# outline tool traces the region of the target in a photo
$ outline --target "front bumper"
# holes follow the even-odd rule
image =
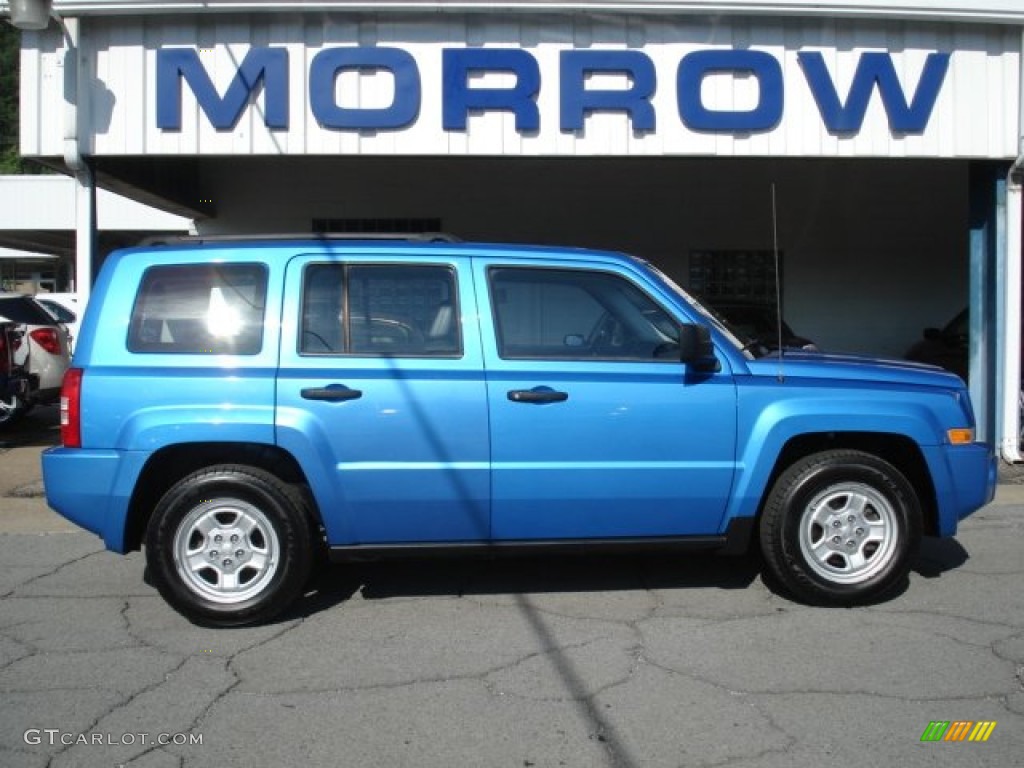
[[[932,471],[937,501],[937,535],[944,537],[955,535],[958,522],[992,501],[995,495],[998,473],[998,460],[992,446],[984,443],[973,443],[968,445],[947,445],[934,447],[926,451],[926,458]]]

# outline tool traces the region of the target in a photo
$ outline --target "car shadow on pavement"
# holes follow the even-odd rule
[[[922,577],[930,579],[938,578],[949,571],[955,570],[967,562],[969,555],[962,545],[954,538],[942,539],[931,537],[925,537],[922,542],[917,561],[912,570]]]
[[[418,597],[607,592],[673,589],[701,589],[744,590],[760,578],[767,591],[788,601],[793,599],[782,586],[762,572],[760,555],[754,551],[740,557],[681,552],[676,554],[590,554],[451,559],[421,558],[348,564],[324,564],[316,571],[303,597],[281,619],[304,618],[335,607],[358,593],[365,600]],[[924,538],[912,572],[930,580],[962,566],[969,558],[967,551],[954,539]],[[905,581],[869,604],[886,602],[906,592],[910,580]]]
[[[703,553],[602,554],[544,555],[442,559],[426,557],[347,564],[322,563],[315,571],[303,595],[272,623],[303,619],[337,607],[357,594],[367,601],[395,598],[481,596],[703,589],[742,590],[750,588],[759,579],[767,591],[788,601],[794,600],[783,587],[762,570],[761,558],[756,549],[744,556],[725,556]],[[970,556],[956,540],[925,537],[912,571],[927,579],[937,578],[963,565]],[[866,605],[886,602],[904,593],[910,585],[908,579]]]
[[[60,410],[58,405],[48,405],[44,406],[36,406],[12,423],[0,429],[0,450],[18,447],[48,447],[60,444]]]
[[[306,617],[338,605],[355,594],[369,600],[403,597],[536,594],[569,592],[574,593],[713,588],[722,589],[747,589],[759,576],[759,561],[755,555],[730,557],[685,552],[674,555],[662,553],[652,555],[594,554],[448,559],[424,558],[351,564],[325,564],[315,573],[305,594],[282,619]]]

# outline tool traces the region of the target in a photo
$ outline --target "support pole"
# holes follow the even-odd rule
[[[1000,389],[999,452],[1006,461],[1012,463],[1024,461],[1021,449],[1021,385],[1022,315],[1021,307],[1022,285],[1022,251],[1024,247],[1024,227],[1022,207],[1024,203],[1024,29],[1021,30],[1021,41],[1018,106],[1018,155],[1004,181],[1000,201],[1003,226],[997,237],[1005,257],[1003,276],[1003,330],[999,359],[1002,365],[999,373]]]
[[[96,195],[94,174],[85,156],[88,147],[83,146],[88,116],[87,76],[88,62],[81,46],[81,20],[77,18],[62,19],[55,12],[53,16],[61,26],[65,39],[64,80],[64,161],[75,180],[76,208],[76,269],[74,285],[81,307],[87,303],[91,287],[96,247]]]

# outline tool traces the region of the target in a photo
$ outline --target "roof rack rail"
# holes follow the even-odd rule
[[[331,241],[362,240],[402,241],[436,243],[453,243],[462,242],[461,238],[446,233],[436,232],[412,233],[348,232],[335,233],[331,232],[321,233],[297,233],[249,234],[187,235],[158,235],[145,238],[138,244],[142,246],[167,245],[185,243],[197,244],[223,242],[278,241],[297,240],[326,240]]]

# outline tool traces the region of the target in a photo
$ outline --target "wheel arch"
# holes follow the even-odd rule
[[[925,458],[918,444],[909,436],[892,433],[858,432],[823,432],[797,435],[792,437],[783,445],[765,485],[757,512],[759,518],[773,486],[781,474],[796,462],[812,454],[839,449],[858,450],[882,459],[898,470],[912,486],[920,503],[924,533],[935,536],[938,532],[938,506],[936,492]]]
[[[195,471],[217,464],[238,464],[251,466],[267,471],[298,490],[305,500],[305,508],[314,532],[322,525],[318,508],[310,492],[307,479],[299,464],[291,454],[277,446],[255,443],[208,442],[178,444],[161,448],[149,457],[139,476],[129,503],[126,519],[125,551],[140,550],[149,520],[158,501],[175,483]]]

